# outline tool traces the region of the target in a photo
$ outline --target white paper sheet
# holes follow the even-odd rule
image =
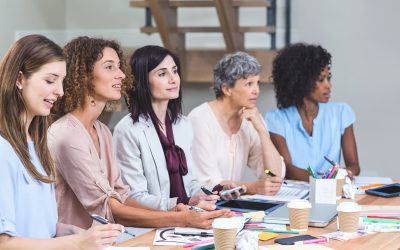
[[[307,197],[309,193],[308,189],[302,188],[298,188],[295,186],[282,186],[277,194],[273,196],[263,195],[258,194],[249,196],[250,199],[255,199],[266,200],[277,201],[288,202],[295,199],[302,199],[307,198]]]

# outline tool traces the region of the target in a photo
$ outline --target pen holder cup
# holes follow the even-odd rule
[[[336,179],[316,179],[310,176],[310,202],[314,204],[336,204],[337,184],[337,183]]]

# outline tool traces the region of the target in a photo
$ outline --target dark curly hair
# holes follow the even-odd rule
[[[276,93],[277,105],[278,108],[286,108],[293,105],[302,107],[304,98],[309,96],[316,86],[316,82],[322,70],[326,67],[330,68],[331,64],[331,54],[325,49],[318,45],[310,45],[302,43],[298,43],[289,46],[279,51],[273,62],[272,76],[274,88]]]
[[[73,39],[65,45],[63,49],[67,67],[67,74],[64,80],[64,96],[57,102],[53,110],[54,115],[53,119],[59,118],[65,114],[74,110],[80,107],[84,104],[86,96],[94,96],[93,75],[94,64],[103,57],[103,52],[104,48],[111,48],[115,50],[120,60],[120,67],[126,77],[122,82],[122,95],[124,95],[127,89],[133,88],[132,77],[129,66],[128,67],[119,44],[115,41],[98,38],[91,38],[84,36]],[[108,106],[112,105],[114,103],[110,102]]]
[[[150,118],[154,121],[160,124],[161,121],[158,120],[151,103],[152,99],[149,80],[149,72],[156,68],[168,55],[171,56],[177,67],[178,75],[181,76],[180,65],[180,60],[176,55],[167,49],[159,46],[152,45],[148,45],[135,50],[129,61],[130,66],[135,79],[135,89],[129,89],[126,98],[129,110],[134,123],[138,121],[141,114],[147,119]],[[179,88],[179,97],[168,101],[168,113],[171,120],[174,123],[182,116],[182,88]]]

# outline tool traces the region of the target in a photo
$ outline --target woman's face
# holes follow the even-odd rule
[[[256,103],[260,92],[259,86],[259,82],[260,76],[256,75],[257,76],[250,76],[247,78],[243,78],[236,80],[234,86],[226,89],[225,96],[229,97],[238,107],[242,107],[251,108],[256,107]]]
[[[95,100],[100,101],[109,102],[107,101],[119,100],[121,97],[122,82],[126,75],[121,71],[120,66],[120,60],[115,50],[111,48],[107,47],[103,49],[103,57],[94,64],[93,75],[94,79],[93,82],[95,94]]]
[[[325,103],[329,101],[330,97],[331,89],[331,85],[330,81],[331,75],[329,68],[326,66],[321,72],[316,82],[315,87],[311,93],[310,96],[311,99],[317,102]]]
[[[169,54],[164,59],[159,65],[149,72],[149,81],[152,98],[155,101],[171,100],[179,97],[180,83],[180,77],[178,72],[178,68],[173,59]]]
[[[66,63],[63,61],[56,61],[45,64],[39,68],[39,70],[31,74],[29,78],[25,78],[21,71],[17,83],[17,89],[20,89],[26,107],[28,120],[32,120],[36,116],[46,116],[50,114],[50,111],[57,99],[63,95],[63,87],[62,82],[66,75]]]

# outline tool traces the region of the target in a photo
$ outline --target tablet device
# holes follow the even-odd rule
[[[365,193],[382,197],[391,197],[400,196],[400,183],[393,183],[395,184],[391,184],[378,187],[370,189],[365,190]]]
[[[283,203],[279,203],[271,201],[261,200],[250,200],[232,199],[234,200],[225,201],[221,201],[216,203],[218,209],[222,209],[226,208],[231,210],[233,211],[246,212],[263,211],[266,213],[268,213],[274,210],[283,205]]]

